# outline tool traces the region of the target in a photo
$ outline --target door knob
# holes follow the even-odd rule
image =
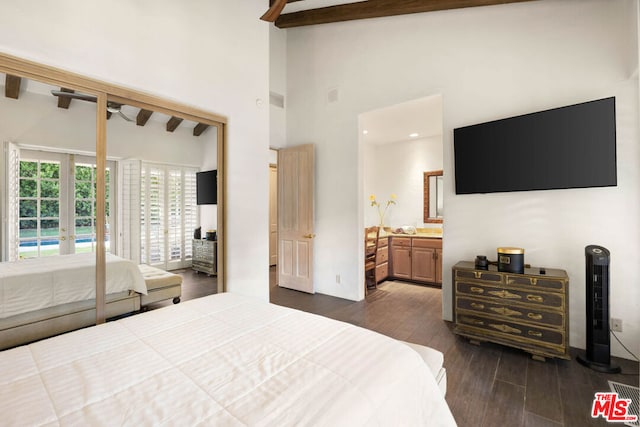
[[[307,238],[311,239],[315,237],[315,234],[311,233],[312,234],[307,234],[302,237]]]

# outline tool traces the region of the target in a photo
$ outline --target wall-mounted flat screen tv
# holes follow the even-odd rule
[[[212,170],[210,171],[196,172],[197,205],[217,204],[217,170]]]
[[[607,98],[499,120],[454,129],[455,185],[457,194],[501,192],[617,186],[616,161],[616,128],[615,97]]]

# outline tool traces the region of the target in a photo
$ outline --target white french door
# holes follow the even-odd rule
[[[196,204],[196,169],[178,166],[143,163],[141,168],[140,193],[141,206],[140,213],[141,238],[140,245],[141,262],[168,270],[191,266],[192,248],[191,242],[192,234],[198,223],[198,212]]]
[[[19,250],[10,252],[17,254],[17,258],[27,258],[87,252],[94,252],[96,247],[95,234],[96,213],[95,208],[96,183],[95,176],[95,159],[91,157],[20,149],[17,176],[18,184],[10,196],[18,201],[18,215],[16,241],[12,242]],[[113,229],[114,225],[110,214],[113,184],[112,173],[115,166],[112,162],[108,162],[106,175],[107,189],[107,229]],[[111,244],[109,232],[104,243],[108,252]]]

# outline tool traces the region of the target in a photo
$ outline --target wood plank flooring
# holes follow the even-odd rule
[[[448,379],[447,401],[459,426],[482,427],[504,426],[545,427],[603,426],[610,425],[601,418],[593,420],[589,415],[595,391],[609,391],[607,380],[638,386],[638,363],[624,359],[612,358],[623,368],[623,374],[609,375],[598,373],[582,366],[574,360],[578,350],[572,349],[573,360],[547,359],[545,363],[532,360],[529,355],[518,350],[488,343],[477,346],[452,333],[453,324],[441,320],[441,289],[399,282],[385,282],[367,296],[365,301],[355,302],[320,294],[312,295],[278,287],[275,283],[275,273],[272,268],[270,280],[270,299],[272,303],[307,311],[350,323],[399,339],[429,346],[443,352]],[[215,293],[215,279],[186,270],[183,274],[183,300],[201,296],[206,292]]]

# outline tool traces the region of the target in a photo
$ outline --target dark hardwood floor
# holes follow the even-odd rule
[[[623,368],[623,374],[609,375],[596,372],[584,367],[574,360],[578,350],[572,349],[573,360],[547,359],[545,363],[532,360],[528,354],[521,351],[488,343],[477,346],[452,333],[452,324],[441,319],[441,289],[393,281],[383,283],[363,301],[355,302],[320,294],[312,295],[277,287],[273,267],[270,272],[270,302],[347,322],[399,339],[429,346],[443,352],[448,378],[446,399],[459,426],[481,427],[506,426],[559,426],[572,427],[611,425],[601,418],[595,420],[589,417],[595,391],[610,391],[607,380],[638,386],[638,363],[618,358],[612,360]],[[183,301],[216,292],[215,278],[185,270],[183,274]]]

